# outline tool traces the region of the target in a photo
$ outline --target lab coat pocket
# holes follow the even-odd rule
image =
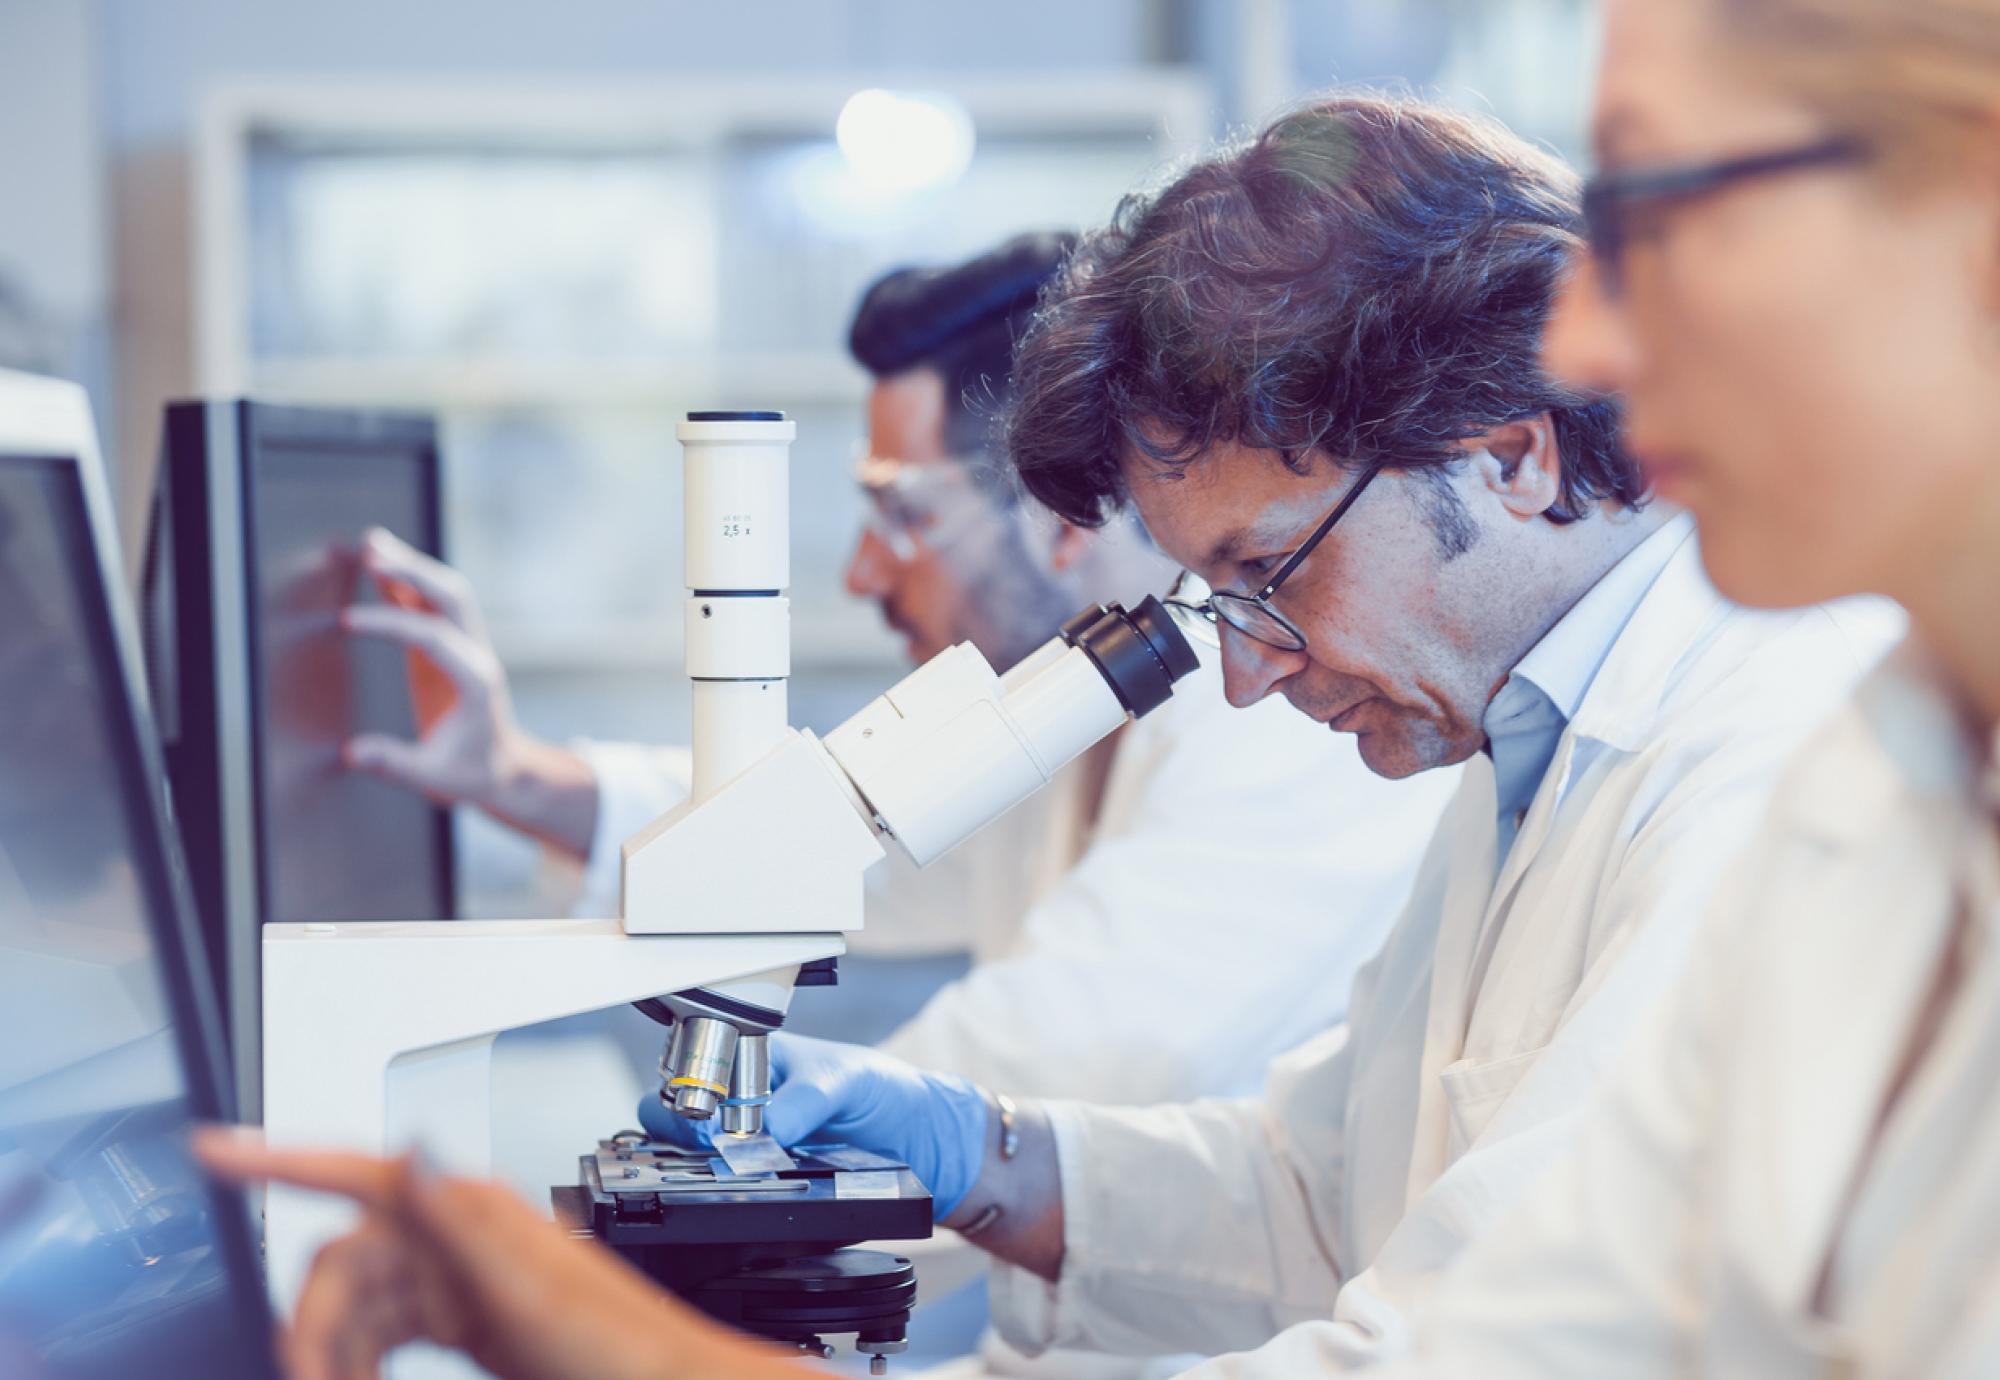
[[[1439,1071],[1450,1113],[1447,1159],[1455,1160],[1475,1142],[1525,1074],[1545,1052],[1546,1046],[1490,1060],[1461,1059]]]

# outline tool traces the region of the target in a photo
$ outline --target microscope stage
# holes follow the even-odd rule
[[[710,1245],[924,1239],[932,1234],[932,1198],[920,1180],[903,1164],[845,1146],[815,1146],[794,1151],[796,1168],[775,1174],[736,1175],[711,1151],[623,1138],[602,1142],[595,1153],[580,1157],[581,1185],[552,1190],[558,1218],[615,1246]]]

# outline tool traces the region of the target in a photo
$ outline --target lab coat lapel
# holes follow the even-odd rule
[[[1775,980],[1751,1021],[1747,1052],[1764,1074],[1745,1112],[1756,1127],[1750,1139],[1772,1157],[1761,1194],[1766,1224],[1753,1235],[1769,1242],[1794,1242],[1800,1248],[1783,1259],[1771,1252],[1774,1291],[1789,1305],[1803,1310],[1814,1291],[1836,1216],[1842,1208],[1908,1036],[1911,1015],[1922,1002],[1936,969],[1937,945],[1877,945],[1866,932],[1869,924],[1925,924],[1948,909],[1948,885],[1905,867],[1885,869],[1878,850],[1864,849],[1797,859],[1781,949],[1766,956]],[[1876,950],[1864,972],[1852,962],[1856,943]],[[1841,923],[1846,917],[1868,917],[1868,924]]]
[[[1987,916],[1984,953],[1975,957],[1933,1046],[1892,1118],[1836,1249],[1838,1300],[1849,1313],[1864,1316],[1879,1307],[1925,1330],[1943,1327],[1955,1307],[1958,1282],[1990,1273],[1994,1261],[1993,1233],[2000,1224],[2000,1176],[1985,1172],[2000,1149],[2000,1105],[1993,1093],[2000,1085],[2000,960],[1991,948],[1995,917]]]
[[[1459,1014],[1453,1059],[1460,1057],[1488,958],[1492,953],[1524,878],[1550,840],[1587,745],[1637,752],[1653,734],[1661,692],[1675,665],[1687,655],[1701,628],[1725,606],[1702,574],[1697,546],[1690,534],[1641,600],[1608,652],[1558,745],[1496,880],[1483,900],[1478,926],[1455,968],[1454,984],[1443,992]],[[1682,516],[1673,520],[1691,532],[1690,520]],[[1491,876],[1491,849],[1485,855]]]
[[[1928,927],[1927,944],[1909,946],[1931,960],[1905,986],[1903,1006],[1891,1011],[1906,1041],[1963,912],[1967,927],[1961,956],[1967,965],[1930,1050],[1926,1051],[1889,1122],[1834,1249],[1834,1305],[1875,1333],[1927,1339],[1945,1335],[1964,1303],[1963,1281],[1994,1277],[1996,1229],[2000,1229],[2000,1179],[1987,1172],[2000,1150],[2000,1023],[2000,854],[1989,804],[1984,804],[1955,708],[1939,689],[1921,647],[1910,643],[1896,654],[1900,674],[1873,677],[1861,692],[1878,745],[1876,777],[1901,789],[1894,817],[1905,822],[1900,834],[1832,812],[1817,800],[1819,827],[1874,858],[1876,875],[1920,876],[1937,884],[1932,894],[1903,895],[1894,923]],[[1906,1355],[1914,1369],[1928,1365],[1922,1350]]]
[[[1460,1001],[1466,1018],[1460,1036],[1462,1042],[1470,1030],[1472,1011],[1477,1002],[1488,964],[1523,877],[1549,839],[1556,814],[1567,793],[1577,752],[1575,732],[1565,729],[1553,758],[1524,818],[1486,906],[1465,979]]]
[[[1460,998],[1468,1028],[1486,965],[1524,878],[1551,837],[1580,762],[1588,760],[1588,750],[1598,745],[1628,752],[1639,751],[1654,734],[1661,692],[1674,668],[1689,652],[1702,627],[1725,607],[1702,572],[1690,520],[1683,515],[1672,520],[1685,532],[1682,544],[1640,601],[1610,649],[1561,738],[1493,888]]]
[[[1756,960],[1771,979],[1746,1029],[1744,1058],[1760,1071],[1742,1108],[1746,1143],[1765,1161],[1766,1173],[1739,1210],[1747,1240],[1796,1245],[1788,1255],[1762,1244],[1754,1255],[1769,1260],[1773,1296],[1799,1311],[1808,1306],[1893,1075],[1908,1046],[1916,1013],[1931,990],[1951,924],[1953,885],[1950,863],[1954,763],[1935,744],[1950,741],[1948,720],[1903,678],[1874,676],[1857,696],[1870,714],[1866,741],[1800,761],[1797,788],[1790,793],[1798,841],[1774,889],[1788,898]],[[1881,926],[1924,927],[1926,943],[1880,944],[1874,930]],[[1857,946],[1872,954],[1864,969],[1852,962]]]
[[[1442,1072],[1462,1056],[1469,1014],[1466,996],[1483,923],[1492,899],[1495,856],[1498,848],[1497,787],[1490,757],[1479,752],[1466,764],[1450,817],[1453,832],[1450,867],[1437,926],[1413,1140],[1406,1182],[1407,1197],[1414,1199],[1444,1171],[1450,1112]]]
[[[1690,519],[1683,515],[1672,520],[1688,534],[1635,609],[1586,690],[1569,729],[1573,737],[1607,744],[1626,752],[1638,752],[1654,738],[1661,699],[1678,666],[1693,652],[1704,629],[1729,607],[1706,578]]]
[[[1469,985],[1462,996],[1468,1032],[1487,966],[1526,875],[1552,837],[1573,785],[1599,753],[1640,751],[1655,734],[1662,692],[1677,665],[1689,654],[1705,626],[1727,607],[1703,574],[1690,520],[1683,515],[1672,520],[1684,531],[1682,544],[1641,600],[1606,655],[1562,737],[1497,880],[1468,973]],[[1563,826],[1573,832],[1581,821],[1572,819]]]
[[[1451,1114],[1443,1070],[1463,1058],[1478,999],[1482,958],[1493,949],[1528,870],[1553,836],[1576,774],[1580,739],[1631,752],[1651,737],[1664,685],[1706,624],[1726,607],[1703,574],[1695,541],[1690,534],[1649,589],[1612,646],[1562,738],[1496,881],[1497,793],[1490,757],[1479,753],[1468,763],[1455,812],[1457,830],[1450,881],[1438,930],[1422,1067],[1423,1074],[1406,1191],[1413,1197],[1427,1189],[1447,1167],[1451,1146]],[[1573,917],[1550,915],[1536,918],[1560,926]],[[1672,519],[1692,533],[1691,520],[1683,516]]]

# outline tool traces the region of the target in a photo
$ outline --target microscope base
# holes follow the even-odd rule
[[[822,1335],[856,1335],[855,1350],[881,1358],[907,1350],[907,1326],[917,1298],[916,1270],[908,1258],[871,1250],[843,1249],[827,1253],[795,1257],[726,1274],[682,1295],[713,1318],[741,1330],[820,1356],[831,1354]]]
[[[580,1185],[551,1190],[555,1217],[577,1235],[593,1237],[612,1247],[660,1284],[731,1327],[816,1355],[829,1354],[822,1337],[854,1334],[858,1351],[879,1358],[905,1350],[907,1322],[916,1300],[916,1272],[908,1258],[879,1251],[850,1249],[858,1242],[928,1238],[932,1233],[932,1199],[912,1171],[839,1146],[794,1151],[798,1167],[739,1190],[693,1181],[707,1157],[623,1136],[580,1158]],[[866,1170],[839,1167],[873,1161]]]

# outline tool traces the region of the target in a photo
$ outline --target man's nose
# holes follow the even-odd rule
[[[1249,637],[1225,622],[1219,625],[1225,695],[1229,703],[1236,708],[1247,708],[1269,695],[1280,682],[1303,668],[1309,658],[1304,651],[1285,651]]]
[[[847,592],[858,597],[881,598],[893,587],[893,576],[897,563],[895,555],[884,540],[871,528],[863,528],[845,571],[844,582]]]

